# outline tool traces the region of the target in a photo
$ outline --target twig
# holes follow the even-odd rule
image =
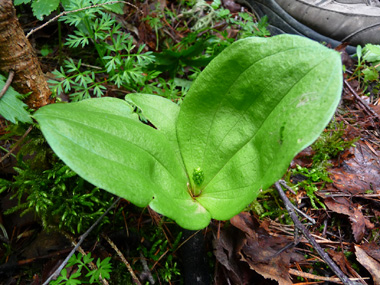
[[[26,38],[27,38],[34,33],[39,30],[45,27],[51,23],[55,21],[59,18],[65,15],[72,13],[79,12],[85,10],[102,6],[107,5],[119,3],[123,3],[129,5],[133,7],[137,10],[139,10],[138,7],[126,1],[109,1],[111,2],[102,3],[89,6],[74,10],[69,11],[65,11],[54,17],[47,22],[40,26],[36,28],[31,30],[26,36]]]
[[[145,258],[140,250],[140,260],[142,264],[144,269],[140,274],[140,278],[144,280],[145,276],[151,284],[155,284],[155,281],[152,275]]]
[[[282,186],[283,186],[293,194],[296,195],[296,192],[289,186],[288,186],[284,180],[281,180],[279,181]]]
[[[14,77],[15,72],[12,70],[10,70],[8,76],[7,80],[6,80],[5,84],[0,92],[0,99],[2,98],[9,88],[11,83],[12,83],[12,81]]]
[[[141,283],[135,274],[132,268],[129,263],[126,259],[122,253],[108,236],[104,234],[102,234],[102,236],[111,246],[115,251],[126,266],[136,284],[141,285]]]
[[[115,201],[97,220],[82,236],[81,235],[78,242],[70,253],[55,272],[43,283],[43,285],[47,285],[54,278],[58,277],[58,276],[63,268],[64,268],[71,257],[83,242],[84,240],[95,227],[108,213],[120,200],[122,198],[118,197]]]
[[[315,240],[307,229],[303,225],[298,219],[289,200],[285,194],[279,182],[275,182],[275,186],[279,194],[282,199],[287,210],[294,223],[295,227],[300,230],[313,247],[321,257],[329,266],[331,269],[338,277],[344,284],[351,285],[357,284],[350,280],[339,268],[336,264],[321,247]]]
[[[328,277],[320,276],[304,272],[289,268],[289,273],[293,275],[298,276],[305,278],[322,280],[323,281],[327,281],[341,284],[341,280],[338,278]],[[359,281],[365,278],[350,278],[351,281]]]
[[[11,155],[20,144],[30,132],[32,130],[33,126],[31,125],[23,135],[15,144],[11,150],[0,159],[0,163],[2,163],[7,157]]]
[[[313,224],[316,224],[316,221],[312,218],[303,212],[294,205],[291,202],[291,205],[294,209],[295,210],[301,215],[307,219]],[[292,188],[287,185],[285,181],[281,180],[279,181],[282,186],[283,186],[292,193],[295,194],[296,194]]]
[[[360,98],[360,97],[356,92],[350,85],[347,81],[348,80],[344,80],[344,82],[345,84],[354,96],[359,102],[361,106],[362,106],[369,115],[376,117],[380,120],[380,116],[370,107],[366,104],[362,98]]]

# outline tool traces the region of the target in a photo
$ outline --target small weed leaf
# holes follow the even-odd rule
[[[269,38],[247,38],[236,42],[226,49],[211,62],[193,83],[180,108],[169,100],[145,94],[134,94],[126,96],[156,128],[151,127],[136,120],[126,102],[118,99],[110,98],[91,99],[69,104],[54,104],[41,108],[34,115],[51,147],[66,164],[81,176],[97,186],[122,197],[141,207],[149,205],[152,209],[175,220],[182,227],[195,230],[208,226],[211,218],[225,220],[237,214],[256,198],[260,190],[268,187],[281,177],[296,154],[315,140],[329,122],[339,102],[342,88],[342,67],[340,54],[308,39],[291,35],[282,35]],[[188,188],[193,177],[196,184],[202,185],[201,193],[193,198]],[[107,108],[101,108],[103,102],[107,102]]]
[[[21,101],[23,96],[16,91],[10,86],[2,98],[0,96],[0,114],[6,119],[14,123],[21,122],[28,123],[32,123],[29,113],[25,110],[26,104]],[[5,86],[6,78],[0,74],[0,90]]]

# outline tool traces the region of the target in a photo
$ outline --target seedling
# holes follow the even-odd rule
[[[357,47],[357,51],[356,55],[358,62],[353,74],[358,77],[358,82],[365,92],[370,85],[374,92],[372,93],[376,94],[380,87],[377,82],[379,78],[380,64],[380,45],[366,44],[364,48],[360,46]]]
[[[293,157],[317,138],[331,118],[339,102],[342,88],[342,66],[339,53],[308,39],[291,35],[281,35],[270,38],[247,38],[236,42],[226,49],[210,63],[194,82],[180,107],[169,100],[158,96],[143,94],[129,94],[125,99],[138,107],[154,128],[139,121],[127,102],[113,98],[91,99],[69,104],[54,104],[41,108],[34,115],[51,147],[66,164],[82,177],[97,186],[120,196],[141,207],[149,206],[154,210],[173,219],[181,226],[188,229],[200,229],[206,227],[211,219],[226,220],[237,214],[256,198],[261,189],[266,189],[283,175]]]

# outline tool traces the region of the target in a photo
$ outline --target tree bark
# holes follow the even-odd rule
[[[51,92],[40,66],[38,59],[31,45],[26,37],[20,24],[16,16],[16,11],[11,0],[0,0],[0,71],[6,75],[11,70],[15,71],[15,76],[12,83],[12,87],[21,94],[32,93],[26,98],[25,102],[30,108],[37,109],[53,101],[50,96]]]

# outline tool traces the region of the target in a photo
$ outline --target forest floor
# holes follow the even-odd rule
[[[330,257],[345,276],[361,284],[380,284],[380,84],[378,71],[380,56],[373,62],[350,57],[341,45],[342,62],[345,67],[342,98],[334,117],[318,140],[295,157],[283,179],[296,192],[286,191],[287,198],[303,212],[299,217],[309,233]],[[114,196],[93,186],[79,177],[56,157],[44,139],[37,125],[4,123],[1,129],[0,168],[0,284],[42,284],[59,266],[85,231],[111,206]],[[145,62],[143,67],[134,66],[136,86],[130,89],[118,86],[104,70],[95,74],[96,79],[87,84],[94,86],[99,83],[105,87],[102,96],[121,97],[135,90],[148,91],[180,103],[191,83],[208,62],[237,39],[249,36],[270,37],[265,20],[257,21],[248,9],[232,1],[208,2],[206,6],[197,6],[187,1],[164,1],[126,4],[122,14],[115,14],[116,21],[135,47],[128,51],[139,55],[150,52],[156,57],[154,62]],[[227,221],[212,221],[209,227],[199,232],[204,240],[206,274],[213,284],[326,284],[341,282],[307,239],[295,227],[274,185],[260,194],[257,200],[242,213]],[[122,198],[86,238],[80,249],[85,256],[75,255],[66,268],[59,284],[81,284],[90,282],[105,284],[183,284],[189,270],[203,270],[196,267],[187,270],[185,246],[195,233],[184,232],[169,219],[159,215],[149,208],[140,209]],[[85,78],[86,70],[96,70],[100,62],[94,47],[81,48],[80,38],[76,46],[74,27],[67,24],[72,18],[58,26],[56,21],[33,34],[30,40],[37,53],[46,76],[55,86],[71,77],[72,90],[56,89],[58,101],[79,101],[88,97],[96,97],[95,88],[85,91],[79,85],[79,75],[63,61],[83,62],[79,69]],[[54,16],[55,12],[43,21],[37,21],[28,5],[17,6],[19,20],[26,32],[39,26]],[[58,78],[55,71],[63,65],[66,69],[65,77]],[[72,45],[60,46],[61,41],[71,41]],[[140,78],[141,73],[150,78]]]

